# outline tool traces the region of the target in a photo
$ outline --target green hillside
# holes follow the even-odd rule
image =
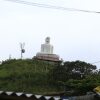
[[[9,60],[3,61],[1,65],[0,66],[0,91],[7,91],[22,92],[33,93],[35,94],[50,95],[54,94],[52,95],[63,93],[67,95],[77,95],[86,94],[86,92],[91,91],[93,91],[94,88],[100,85],[100,70],[96,70],[96,66],[82,61],[76,61],[68,62],[70,61],[64,62],[64,64],[63,65],[59,63],[53,63],[45,61],[29,59],[23,59],[25,60],[17,59],[13,59]],[[70,92],[70,93],[68,92],[69,90]]]
[[[14,59],[12,60],[8,60],[3,62],[0,66],[0,90],[11,91],[26,92],[30,92],[40,94],[42,93],[43,94],[51,92],[51,93],[54,92],[58,91],[55,87],[51,86],[48,75],[49,70],[53,68],[55,64],[44,61],[41,61],[29,59],[24,60],[18,59],[19,60]]]

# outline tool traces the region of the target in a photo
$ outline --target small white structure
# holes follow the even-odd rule
[[[59,56],[57,54],[53,54],[53,45],[50,44],[50,37],[46,37],[45,42],[44,44],[41,44],[41,51],[37,53],[35,57],[34,58],[43,60],[56,61],[60,61],[59,58]]]

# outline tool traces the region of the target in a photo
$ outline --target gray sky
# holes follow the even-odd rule
[[[8,59],[10,54],[12,55],[12,58],[20,58],[20,47],[19,43],[21,42],[25,42],[25,46],[26,52],[24,55],[24,58],[32,58],[36,53],[40,51],[40,45],[45,42],[44,41],[45,37],[50,36],[51,38],[51,44],[53,44],[54,48],[54,53],[59,54],[61,58],[62,58],[66,61],[73,61],[78,60],[85,61],[89,63],[94,63],[92,62],[100,61],[100,46],[99,48],[100,42],[100,14],[94,13],[89,13],[74,11],[61,10],[45,8],[30,6],[28,5],[11,2],[6,1],[4,0],[0,0],[0,60],[3,60]],[[24,0],[27,1],[46,4],[50,5],[66,7],[87,10],[100,11],[100,0]],[[100,63],[95,63],[95,66],[96,64],[99,69],[100,67]]]

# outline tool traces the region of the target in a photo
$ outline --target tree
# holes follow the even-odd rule
[[[100,76],[95,74],[93,74],[86,76],[84,79],[80,80],[70,79],[66,82],[65,83],[66,88],[69,88],[70,90],[74,90],[74,93],[81,94],[86,94],[86,92],[91,91],[93,91],[94,88],[98,86],[100,86]]]
[[[96,66],[82,61],[73,61],[71,62],[64,62],[64,65],[58,64],[55,66],[54,67],[54,68],[49,71],[49,80],[51,80],[51,82],[54,86],[54,84],[58,86],[61,86],[66,87],[66,84],[68,88],[68,84],[65,83],[67,82],[71,79],[78,80],[81,80],[86,78],[86,76],[90,75],[93,71],[94,70],[96,69]],[[76,81],[78,82],[80,81]],[[75,84],[74,85],[75,87]]]
[[[49,74],[51,78],[54,82],[60,82],[58,81],[62,82],[60,81],[64,82],[70,79],[82,79],[86,76],[92,73],[92,71],[96,69],[96,66],[82,61],[74,61],[70,62],[64,62],[64,65],[58,64],[55,66],[54,67],[54,68],[49,71]]]
[[[78,79],[82,78],[87,75],[91,74],[93,71],[94,70],[96,69],[96,66],[89,63],[88,63],[81,61],[74,61],[70,62],[65,62],[64,65],[65,68],[70,77],[68,78],[73,78]]]

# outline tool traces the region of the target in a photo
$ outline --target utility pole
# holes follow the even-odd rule
[[[24,50],[25,43],[20,43],[21,55],[21,59],[23,59],[23,53],[25,53],[25,48]]]

